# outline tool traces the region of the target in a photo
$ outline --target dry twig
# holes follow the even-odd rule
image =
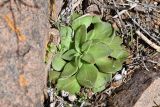
[[[150,40],[145,36],[138,30],[137,29],[136,34],[142,38],[142,40],[143,40],[149,45],[153,48],[156,49],[157,52],[160,52],[160,46],[157,45]]]
[[[130,10],[136,7],[138,5],[136,4],[132,5],[127,11],[127,9],[123,10],[118,13],[116,13],[118,14],[112,17],[115,18],[116,18],[123,14],[129,10]]]

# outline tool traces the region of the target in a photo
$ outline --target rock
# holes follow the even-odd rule
[[[78,98],[74,95],[69,95],[68,97],[69,101],[73,102]]]
[[[154,101],[157,102],[158,105],[160,101],[160,90],[159,92],[160,86],[160,72],[159,68],[158,70],[151,69],[153,70],[148,71],[144,70],[136,70],[133,75],[131,79],[129,81],[118,88],[116,89],[114,95],[113,94],[109,102],[110,107],[150,107],[155,106]],[[154,68],[152,67],[151,67],[149,68]]]
[[[50,7],[50,15],[52,19],[52,20],[57,21],[59,13],[61,12],[61,9],[63,5],[63,0],[50,0],[50,4],[51,2]]]
[[[155,79],[151,85],[146,89],[138,100],[135,104],[134,107],[152,107],[157,105],[155,104],[160,105],[160,78],[156,78],[158,79]]]
[[[63,90],[61,92],[61,96],[64,97],[68,97],[69,96],[69,92],[67,92]]]
[[[122,80],[123,76],[120,74],[116,74],[113,79],[116,81]]]
[[[97,5],[95,4],[91,4],[93,5],[88,6],[86,10],[86,13],[98,13],[99,15],[100,12]]]
[[[40,0],[26,0],[22,2],[19,0],[9,0],[5,3],[6,0],[1,0],[1,5],[4,1],[4,6],[0,5],[0,107],[43,107],[43,89],[46,83],[46,77],[47,73],[45,70],[44,58],[45,54],[45,44],[48,33],[49,28],[48,19],[48,1]]]

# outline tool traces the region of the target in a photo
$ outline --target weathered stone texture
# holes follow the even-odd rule
[[[2,7],[0,7],[0,107],[41,107],[43,102],[41,97],[43,93],[43,89],[45,85],[46,79],[45,74],[46,76],[44,61],[46,36],[47,38],[49,28],[48,23],[48,0],[24,0],[27,4],[34,5],[34,1],[40,8],[33,7],[29,7],[22,4],[15,5],[14,0],[8,0],[10,1]],[[15,20],[13,20],[13,12],[14,14]],[[10,10],[10,5],[11,7],[13,11]],[[2,0],[0,4],[4,1]],[[17,10],[19,7],[19,11]]]
[[[112,96],[110,101],[111,103],[111,107],[148,107],[157,106],[154,103],[154,101],[159,101],[157,102],[159,105],[160,99],[160,78],[159,80],[160,74],[160,70],[158,69],[153,69],[152,65],[150,68],[150,71],[142,70],[136,70],[133,75],[131,79],[126,83],[120,87],[115,90],[115,94]]]
[[[134,107],[152,107],[160,105],[160,78],[156,78],[158,79],[154,79],[156,80],[146,89],[138,100],[135,104]]]

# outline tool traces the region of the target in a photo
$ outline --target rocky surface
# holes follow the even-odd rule
[[[144,107],[142,106],[147,107],[149,107],[160,106],[160,78],[156,78],[158,79],[155,79],[153,83],[146,89],[138,100],[135,104],[134,107]]]
[[[155,101],[158,105],[160,101],[160,70],[158,69],[153,69],[153,65],[151,68],[150,66],[150,71],[144,70],[136,70],[134,73],[132,78],[126,83],[120,87],[116,89],[115,93],[112,97],[110,101],[111,105],[109,106],[114,107],[149,107],[156,106],[155,103]]]
[[[46,73],[44,69],[45,67],[44,62],[46,38],[48,34],[48,27],[49,29],[48,22],[48,0],[25,0],[23,3],[19,0],[8,0],[8,2],[4,2],[7,0],[1,0],[0,3],[0,107],[41,107],[43,102],[43,88],[45,87],[46,77],[45,78]]]

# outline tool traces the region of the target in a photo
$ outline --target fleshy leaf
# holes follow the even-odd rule
[[[73,60],[72,62],[68,62],[65,66],[61,74],[61,78],[66,78],[71,76],[77,72],[78,68],[74,63]]]
[[[80,18],[80,14],[79,14],[75,12],[73,12],[73,14],[71,16],[71,21],[72,21],[78,18],[79,16]]]
[[[113,34],[113,35],[106,39],[106,44],[113,47],[113,48],[117,46],[119,46],[123,43],[122,39],[118,36],[115,35],[115,30]]]
[[[75,59],[75,63],[78,67],[79,69],[82,65],[81,58],[81,56],[76,56]]]
[[[72,25],[71,25],[74,30],[75,30],[81,26],[81,25],[85,25],[86,27],[86,28],[91,24],[92,20],[92,16],[90,15],[84,15],[80,17],[79,17],[74,20],[73,19]]]
[[[122,67],[122,63],[121,62],[117,60],[113,60],[109,58],[101,58],[97,60],[96,63],[97,66],[100,71],[106,73],[114,73],[121,69]]]
[[[57,71],[61,71],[62,69],[66,63],[63,59],[62,59],[60,54],[56,54],[53,59],[52,61],[52,65],[53,69]]]
[[[57,85],[56,86],[58,90],[63,90],[70,93],[71,94],[75,94],[79,92],[80,90],[80,86],[75,77],[76,76],[71,76],[73,77],[66,78],[62,78],[58,79]]]
[[[49,74],[49,81],[53,83],[54,84],[59,77],[60,76],[60,72],[56,71],[50,71]]]
[[[107,41],[105,42],[110,42],[105,40],[107,39],[105,38],[109,38],[112,34],[113,32],[113,29],[110,23],[106,23],[106,22],[99,21],[99,22],[94,24],[94,29],[90,30],[87,34],[87,40],[98,39],[99,39],[104,42]],[[98,19],[97,20],[98,22]]]
[[[117,60],[121,60],[123,62],[128,56],[128,52],[122,47],[118,48],[120,49],[114,50],[111,54],[111,56],[117,59]]]
[[[72,29],[70,27],[66,26],[62,26],[61,28],[60,26],[60,34],[61,38],[60,36],[61,42],[61,48],[64,50],[69,49],[71,41],[72,41]]]
[[[128,55],[128,53],[122,45],[121,47],[122,42],[123,42],[121,38],[120,37],[115,35],[115,30],[114,33],[111,37],[106,39],[106,41],[109,41],[105,43],[113,50],[111,54],[111,56],[117,59],[122,61],[123,63],[124,59],[126,59]]]
[[[102,22],[101,18],[98,16],[93,16],[92,21],[92,23],[95,23]]]
[[[66,60],[71,61],[74,57],[74,56],[76,53],[77,52],[73,49],[71,49],[69,50],[62,55],[62,58]]]
[[[115,71],[118,71],[122,69],[122,64],[124,63],[120,60],[114,60],[113,65],[115,69]]]
[[[94,42],[93,42],[88,51],[88,53],[92,55],[94,58],[95,59],[97,59],[110,55],[110,54],[112,51],[107,45],[101,42],[96,41]]]
[[[82,58],[80,58],[88,63],[93,64],[95,63],[95,61],[94,57],[90,54],[83,54]]]
[[[94,87],[97,77],[98,73],[98,69],[92,64],[83,64],[81,68],[80,67],[79,71],[77,75],[77,79],[80,85],[84,86],[88,88],[90,88]]]
[[[112,77],[112,74],[108,74],[99,72],[98,75],[97,79],[95,83],[95,85],[93,89],[94,92],[96,92],[94,93],[99,92],[105,89],[106,87],[106,83],[110,81],[111,81]]]
[[[90,40],[86,41],[86,42],[82,44],[81,49],[82,53],[83,51],[87,52],[90,47],[92,43],[92,40]]]
[[[87,34],[87,40],[92,40],[94,38],[95,34],[95,30],[90,30]]]
[[[86,40],[87,30],[85,26],[83,25],[81,26],[80,26],[75,35],[75,48],[79,53],[80,51],[80,45],[84,43]]]
[[[99,39],[103,40],[108,37],[113,33],[113,29],[110,23],[103,22],[99,22],[99,23],[94,24],[94,38],[92,39]]]

